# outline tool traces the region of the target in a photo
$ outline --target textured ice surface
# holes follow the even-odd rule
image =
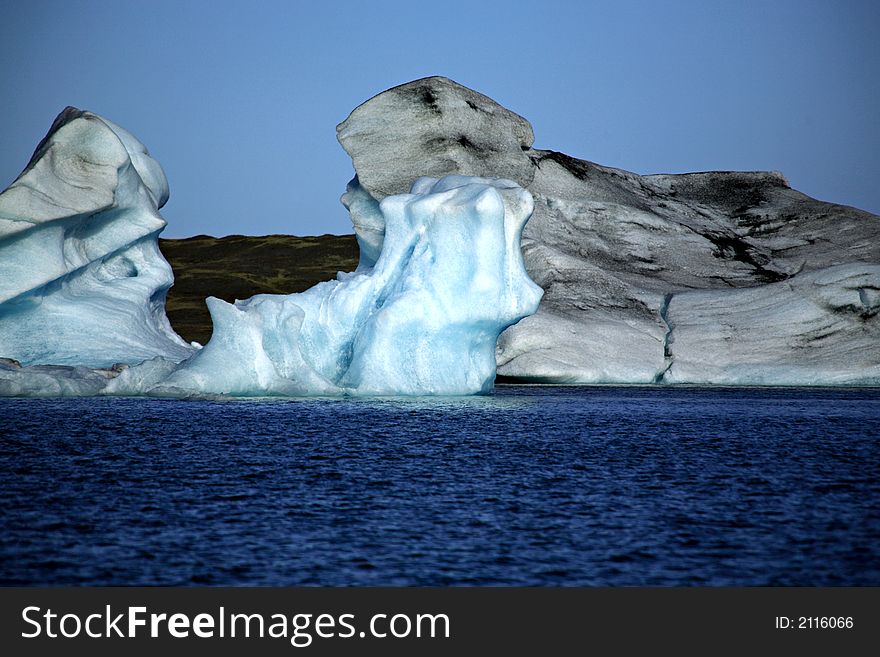
[[[238,394],[409,394],[478,392],[490,386],[494,372],[528,381],[593,383],[880,384],[880,218],[870,213],[813,199],[791,188],[781,174],[772,172],[717,172],[643,176],[534,147],[529,122],[486,97],[444,78],[434,77],[395,87],[363,103],[337,128],[339,141],[351,156],[357,175],[342,198],[351,215],[361,252],[358,270],[294,296],[261,296],[231,304],[209,298],[216,333],[205,350],[176,367],[192,351],[169,330],[161,305],[172,275],[154,243],[163,223],[156,211],[168,195],[163,174],[136,139],[107,121],[71,109],[61,115],[20,179],[0,197],[0,354],[25,362],[91,366],[49,371],[7,364],[0,369],[0,393],[60,376],[59,387],[122,394],[147,390],[162,394],[215,393]],[[131,363],[148,361],[120,372],[107,367],[118,361]],[[539,294],[527,274],[545,291],[537,312],[531,315]],[[492,361],[488,346],[506,325]]]
[[[669,367],[662,378],[669,382],[775,385],[825,385],[857,382],[880,384],[880,323],[876,319],[880,309],[880,265],[847,264],[798,275],[786,281],[721,293],[706,291],[697,291],[671,296],[665,314],[669,326],[667,351]],[[783,361],[777,354],[793,351],[798,355]]]
[[[163,171],[138,140],[122,128],[92,113],[69,108],[60,114],[21,175],[0,196],[0,356],[15,359],[25,365],[45,364],[100,368],[119,363],[135,363],[158,356],[180,361],[194,351],[171,329],[164,311],[165,294],[174,280],[171,269],[158,250],[157,237],[166,224],[157,211],[168,199],[168,187]]]
[[[279,395],[383,395],[472,394],[491,390],[495,376],[495,346],[499,333],[537,308],[543,291],[525,273],[520,246],[521,232],[534,207],[530,193],[508,180],[452,176],[441,179],[421,178],[412,185],[412,193],[393,196],[357,208],[355,225],[375,228],[358,270],[319,284],[301,294],[261,295],[231,304],[212,297],[207,300],[214,325],[213,337],[205,347],[179,365],[169,358],[154,358],[135,366],[107,369],[76,367],[23,367],[11,361],[0,362],[0,395],[34,395],[151,394],[176,396],[215,394],[246,396]],[[346,202],[353,205],[361,195],[355,180],[349,186]]]
[[[372,246],[379,236],[367,209],[421,174],[505,175],[529,190],[535,201],[534,215],[524,230],[522,246],[527,273],[546,291],[537,312],[504,332],[498,342],[498,374],[530,381],[597,383],[691,382],[729,384],[880,384],[880,316],[877,305],[880,290],[880,217],[850,207],[819,201],[792,189],[781,174],[772,172],[718,172],[645,176],[532,147],[533,133],[527,121],[485,96],[440,76],[396,86],[361,104],[337,129],[339,141],[352,158],[360,185],[349,201],[363,216],[357,239]]]
[[[355,225],[375,228],[358,270],[298,294],[261,295],[231,304],[212,298],[208,302],[215,330],[209,343],[161,384],[170,391],[186,390],[237,395],[272,394],[467,394],[488,391],[495,378],[495,343],[502,330],[536,310],[542,293],[524,271],[519,238],[533,207],[532,197],[515,183],[506,180],[452,176],[441,179],[421,178],[413,184],[411,193],[387,197],[379,204],[361,206]],[[346,201],[350,207],[358,196],[357,182],[350,183]]]

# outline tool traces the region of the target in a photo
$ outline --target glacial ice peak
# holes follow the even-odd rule
[[[96,116],[114,132],[125,148],[132,164],[147,190],[151,194],[153,201],[157,208],[162,208],[167,202],[169,198],[169,187],[167,179],[162,168],[156,160],[152,158],[144,145],[128,131],[109,120]]]
[[[135,137],[117,125],[94,114],[69,107],[58,116],[21,175],[0,196],[0,355],[23,363],[107,367],[117,362],[134,363],[157,356],[179,361],[193,351],[171,328],[164,311],[165,294],[173,282],[172,270],[159,251],[156,239],[166,224],[157,210],[168,199],[168,184],[161,167]]]

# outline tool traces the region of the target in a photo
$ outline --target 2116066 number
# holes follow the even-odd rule
[[[854,626],[852,617],[799,617],[798,622],[799,629],[850,629]]]

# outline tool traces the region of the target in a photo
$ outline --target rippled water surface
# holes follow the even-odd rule
[[[101,584],[358,585],[880,585],[880,389],[735,389],[672,387],[504,387],[485,397],[434,399],[185,401],[154,399],[0,399],[0,583],[31,585]]]

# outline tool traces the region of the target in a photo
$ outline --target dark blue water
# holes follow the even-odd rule
[[[155,399],[0,399],[0,582],[5,584],[326,585],[879,585],[880,577],[880,389],[738,389],[659,387],[500,387],[493,396],[434,400],[179,401]]]

